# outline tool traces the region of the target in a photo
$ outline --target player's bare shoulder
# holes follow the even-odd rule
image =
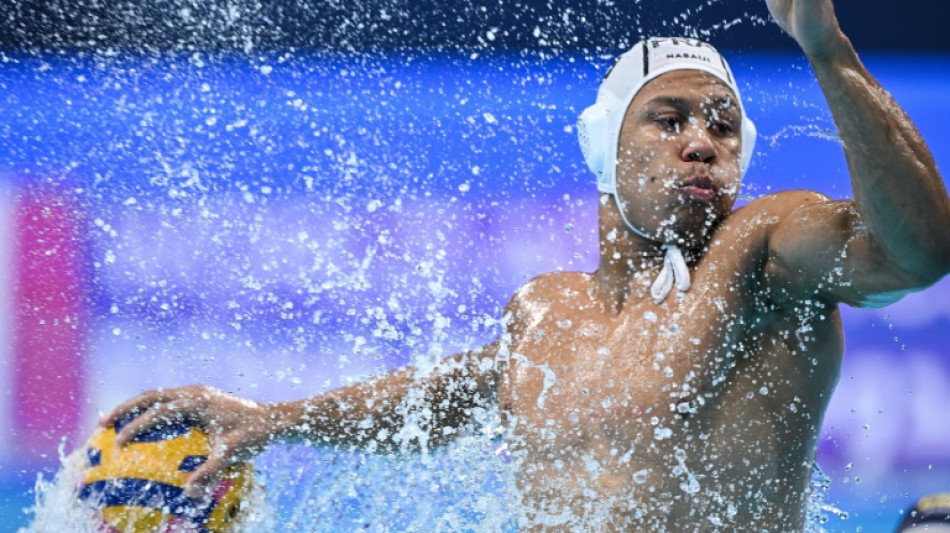
[[[720,225],[713,236],[709,249],[711,253],[706,259],[725,265],[737,260],[746,262],[747,267],[764,266],[768,258],[769,244],[775,233],[787,221],[798,214],[805,207],[820,203],[832,203],[829,198],[817,192],[802,190],[791,190],[766,195],[755,199],[731,213]],[[742,269],[740,264],[733,267]]]
[[[836,205],[829,198],[818,193],[801,190],[792,190],[767,195],[757,198],[733,212],[717,227],[700,258],[693,282],[723,297],[732,295],[737,302],[745,302],[744,305],[762,307],[763,302],[771,302],[776,295],[769,288],[788,285],[783,281],[785,274],[776,268],[774,241],[778,235],[792,231],[803,216],[813,211],[808,208],[817,204]],[[724,294],[715,287],[731,287],[729,294]],[[698,286],[696,293],[707,293]],[[753,302],[754,295],[759,301]]]
[[[541,331],[554,329],[571,321],[580,312],[598,307],[596,293],[596,283],[593,275],[579,272],[553,272],[538,276],[525,284],[514,294],[506,309],[507,328],[515,342],[529,335],[536,334]]]
[[[734,230],[744,228],[748,231],[753,226],[767,231],[776,229],[778,224],[801,208],[820,203],[832,203],[830,198],[818,192],[805,190],[788,190],[762,196],[755,199],[733,212],[725,222],[723,228],[729,227]]]

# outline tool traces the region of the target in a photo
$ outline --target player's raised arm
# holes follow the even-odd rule
[[[854,201],[832,202],[818,195],[794,195],[786,198],[798,205],[776,229],[770,242],[771,260],[797,290],[816,292],[830,298],[863,305],[884,305],[913,290],[923,288],[939,280],[950,268],[950,200],[930,152],[911,120],[863,66],[850,42],[838,26],[831,0],[766,0],[774,19],[796,40],[807,55],[828,102],[843,145],[852,178]]]

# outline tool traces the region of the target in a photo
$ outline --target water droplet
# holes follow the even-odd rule
[[[642,484],[646,482],[649,474],[649,470],[646,469],[635,472],[633,475],[633,479],[636,484]]]

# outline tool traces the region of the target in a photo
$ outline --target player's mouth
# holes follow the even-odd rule
[[[700,202],[707,203],[711,201],[717,194],[716,188],[714,183],[708,176],[700,175],[687,180],[680,186],[687,194],[692,199]]]

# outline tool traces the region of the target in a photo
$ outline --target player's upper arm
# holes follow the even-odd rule
[[[476,408],[483,407],[497,400],[500,375],[507,361],[513,336],[517,336],[521,324],[522,304],[534,281],[527,284],[513,296],[505,308],[501,322],[501,332],[494,341],[479,348],[457,354],[442,361],[424,384],[427,399],[433,418],[433,428],[441,428],[430,436],[430,443],[437,445],[446,442],[455,434],[455,430],[469,423]]]
[[[802,191],[791,191],[780,195],[780,220],[772,231],[769,240],[767,272],[772,280],[780,285],[792,298],[806,298],[815,297],[857,306],[882,307],[895,302],[907,294],[923,287],[889,260],[863,224],[853,201],[834,201],[818,193]]]
[[[499,382],[499,375],[508,358],[512,338],[519,331],[522,302],[535,280],[520,289],[510,300],[505,308],[500,322],[501,330],[497,338],[492,342],[479,348],[460,353],[441,362],[429,386],[431,394],[440,399],[454,397],[450,405],[474,405],[496,396]]]

